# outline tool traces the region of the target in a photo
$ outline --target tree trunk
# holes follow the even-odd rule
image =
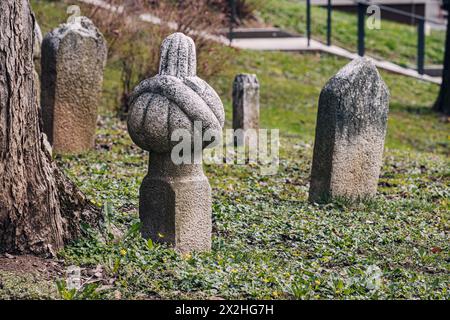
[[[437,100],[432,110],[443,113],[448,116],[450,115],[450,11],[447,19],[447,24],[446,41],[445,48],[444,65],[442,77],[442,82],[439,95]],[[449,7],[448,5],[448,1],[444,1],[444,7],[447,11]]]
[[[97,225],[100,217],[99,210],[90,204],[70,180],[69,181],[52,160],[50,147],[41,129],[37,87],[33,73],[34,67],[33,63],[34,19],[28,0],[0,0],[0,177],[0,251],[16,253],[29,253],[47,256],[52,256],[68,242],[79,236],[81,231],[80,224],[84,222],[90,225]]]

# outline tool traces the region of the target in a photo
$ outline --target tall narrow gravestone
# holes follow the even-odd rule
[[[107,53],[106,42],[102,35],[89,19],[85,17],[78,17],[46,34],[42,44],[41,73],[41,101],[43,116],[44,130],[53,146],[53,150],[58,153],[76,153],[86,151],[92,148],[94,143],[97,114],[97,107],[100,102],[104,67],[106,63]]]
[[[200,141],[200,147],[196,148],[193,141],[194,136],[201,138],[206,131],[220,138],[224,120],[224,111],[222,103],[215,91],[204,81],[196,76],[196,58],[195,45],[192,39],[180,33],[175,33],[166,38],[162,43],[159,75],[139,83],[131,97],[130,110],[128,118],[128,131],[133,141],[142,148],[150,152],[150,159],[148,173],[142,183],[140,190],[140,206],[139,210],[143,236],[154,241],[169,243],[182,252],[210,250],[211,244],[211,190],[208,180],[203,172],[202,164],[194,162],[190,155],[188,162],[179,163],[173,148],[180,142],[175,138],[180,133],[188,133],[190,138],[189,146],[193,151],[193,155],[200,153],[207,143]]]
[[[376,194],[382,159],[386,130],[389,99],[389,91],[373,63],[365,58],[359,58],[348,64],[329,80],[320,94],[316,129],[316,133],[309,195],[310,201],[320,202],[335,197],[343,197],[350,198],[355,200],[372,196]]]
[[[243,130],[252,129],[259,129],[259,83],[255,74],[240,74],[235,77],[233,85],[233,130],[241,129]]]

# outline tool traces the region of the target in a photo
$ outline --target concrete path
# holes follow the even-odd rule
[[[287,37],[285,38],[251,38],[233,39],[231,43],[233,47],[244,49],[268,51],[295,51],[300,52],[304,51],[323,52],[350,59],[354,59],[360,56],[337,46],[327,46],[318,41],[311,39],[310,45],[308,48],[307,38],[301,37]],[[365,56],[372,59],[377,67],[394,73],[419,79],[421,80],[439,84],[441,83],[441,77],[433,77],[426,75],[420,75],[416,70],[403,67],[388,61],[378,60],[368,56]]]

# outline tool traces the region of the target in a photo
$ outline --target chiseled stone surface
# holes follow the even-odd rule
[[[259,129],[259,88],[260,88],[258,80],[255,74],[240,74],[235,77],[233,85],[233,130],[241,129],[243,130],[252,129]]]
[[[43,39],[43,38],[40,26],[39,25],[35,19],[34,30],[34,38],[33,55],[33,59],[35,60],[39,60],[41,57],[41,47]]]
[[[348,64],[330,79],[321,92],[319,103],[309,197],[310,201],[321,202],[326,201],[334,197],[346,197],[355,200],[370,197],[376,194],[381,165],[386,131],[389,100],[389,90],[371,60],[364,58],[359,58]]]
[[[101,96],[103,77],[103,71],[106,63],[107,53],[106,41],[103,36],[89,19],[85,17],[78,17],[72,21],[61,25],[46,35],[42,44],[41,73],[41,102],[43,114],[44,130],[53,146],[53,150],[58,153],[78,153],[91,149],[94,144],[97,115],[97,109]]]
[[[38,94],[36,95],[39,106],[40,105],[39,96],[41,90],[39,74],[40,66],[41,53],[41,49],[43,38],[40,26],[39,25],[35,19],[34,30],[34,35],[33,56],[34,68],[33,73],[35,80],[36,91]]]
[[[142,235],[155,241],[170,243],[182,252],[210,250],[211,244],[211,189],[207,179],[203,172],[202,164],[174,164],[171,158],[172,148],[179,143],[170,141],[175,129],[184,129],[194,136],[194,121],[201,121],[202,132],[210,130],[220,137],[225,118],[223,105],[217,93],[204,81],[196,76],[196,54],[193,40],[181,33],[174,33],[164,40],[161,47],[160,73],[152,78],[142,81],[135,89],[131,97],[130,111],[128,117],[128,131],[133,141],[142,148],[150,152],[149,170],[140,187],[140,218],[143,224]],[[203,148],[210,143],[205,141]]]

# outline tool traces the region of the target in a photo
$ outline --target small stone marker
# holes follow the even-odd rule
[[[243,130],[252,129],[259,129],[259,83],[255,74],[240,74],[235,77],[233,85],[233,130],[241,129]]]
[[[321,92],[319,103],[309,197],[310,201],[319,202],[326,201],[334,197],[345,197],[355,200],[373,196],[376,194],[381,165],[386,131],[389,100],[389,91],[372,61],[363,57],[353,61],[340,70],[335,76],[330,79]]]
[[[97,116],[97,107],[100,102],[103,78],[103,71],[106,63],[107,53],[107,46],[103,36],[89,19],[85,17],[77,17],[69,22],[61,25],[46,35],[42,44],[41,73],[41,102],[43,115],[44,129],[54,150],[58,153],[77,153],[89,150],[94,146],[95,132]]]
[[[178,129],[184,129],[191,137],[198,132],[197,121],[201,121],[201,134],[209,130],[220,137],[225,117],[222,103],[216,92],[204,81],[196,76],[196,54],[193,40],[181,33],[174,33],[164,40],[161,47],[161,57],[159,74],[152,78],[142,81],[135,89],[131,97],[130,110],[128,118],[128,131],[133,141],[142,148],[150,152],[148,175],[144,178],[140,190],[140,216],[143,236],[154,241],[169,243],[182,252],[210,250],[211,244],[211,190],[208,180],[204,174],[201,163],[187,163],[175,164],[171,157],[173,147],[180,142],[171,139],[173,133]],[[201,143],[199,152],[206,146]]]

